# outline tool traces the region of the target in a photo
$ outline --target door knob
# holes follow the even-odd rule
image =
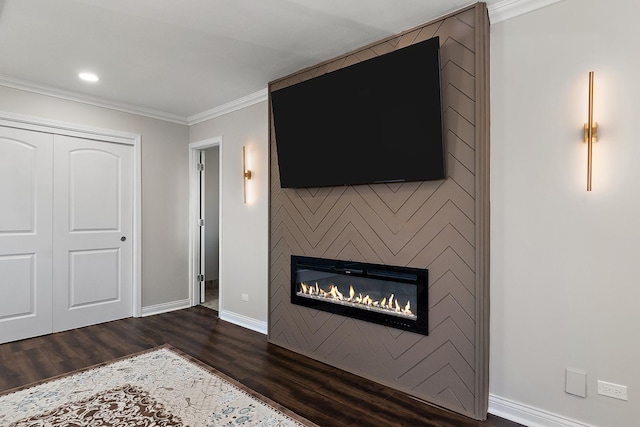
[[[127,241],[126,240],[126,237],[124,236],[122,236],[120,240],[123,242]]]

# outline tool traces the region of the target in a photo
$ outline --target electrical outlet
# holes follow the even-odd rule
[[[249,301],[249,295],[245,293],[244,292],[241,296],[241,300],[246,302]]]
[[[627,386],[623,385],[615,384],[603,381],[598,380],[597,383],[598,394],[622,400],[627,401]]]

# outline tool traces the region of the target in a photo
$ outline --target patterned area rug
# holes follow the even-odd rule
[[[293,412],[247,388],[225,375],[169,346],[165,346],[156,349],[14,391],[0,396],[0,425],[16,427],[57,426],[234,426],[288,426],[317,426]]]

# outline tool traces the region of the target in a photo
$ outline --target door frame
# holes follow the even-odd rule
[[[37,117],[17,114],[0,111],[0,126],[50,133],[56,135],[62,135],[96,140],[133,146],[133,215],[132,274],[132,317],[142,317],[142,258],[141,249],[142,243],[141,194],[141,135],[137,134],[99,128]]]
[[[191,306],[200,305],[199,296],[199,283],[196,279],[196,275],[199,274],[199,263],[201,255],[199,237],[200,230],[196,220],[199,213],[200,201],[200,185],[199,172],[197,166],[199,159],[199,152],[215,146],[219,147],[218,173],[219,177],[219,221],[218,226],[219,230],[218,255],[219,313],[222,309],[223,301],[223,265],[222,261],[223,255],[222,247],[223,239],[223,230],[222,226],[223,218],[222,212],[223,188],[222,176],[223,164],[222,136],[219,136],[195,142],[189,144],[189,256],[189,299]]]

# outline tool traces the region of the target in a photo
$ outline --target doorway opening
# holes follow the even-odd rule
[[[221,261],[221,177],[222,173],[221,150],[222,138],[218,137],[190,144],[190,256],[190,298],[192,306],[201,305],[219,312],[222,300],[220,286],[222,282]]]

